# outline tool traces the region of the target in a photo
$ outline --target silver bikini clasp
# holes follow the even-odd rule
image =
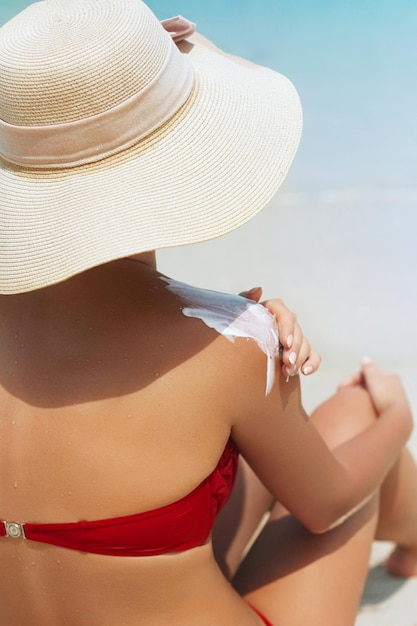
[[[6,532],[6,536],[9,537],[16,539],[21,538],[25,538],[24,528],[24,524],[22,524],[14,522],[10,522],[4,521],[5,530]]]

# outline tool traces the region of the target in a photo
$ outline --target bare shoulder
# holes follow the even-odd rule
[[[166,278],[162,278],[167,284],[167,289],[177,295],[184,304],[183,312],[186,316],[199,318],[208,326],[216,330],[231,340],[237,337],[249,338],[255,340],[264,352],[271,352],[271,354],[278,355],[279,338],[278,333],[278,327],[275,319],[266,308],[259,304],[238,295],[220,292],[207,289],[197,288],[184,283]]]
[[[296,448],[298,436],[310,426],[302,406],[299,377],[295,377],[286,382],[279,366],[279,339],[277,322],[263,306],[238,296],[198,288],[166,278],[167,289],[180,299],[182,312],[185,317],[197,319],[229,341],[217,342],[205,363],[209,363],[214,374],[215,388],[229,417],[233,437],[241,451],[261,478],[273,488],[275,480],[270,480],[282,466],[279,460]]]
[[[237,339],[251,340],[266,356],[266,373],[265,394],[270,393],[275,377],[275,365],[280,353],[278,326],[274,317],[261,305],[237,295],[224,293],[206,289],[197,288],[184,283],[163,277],[163,281],[167,282],[167,289],[178,296],[182,304],[182,313],[187,317],[201,320],[208,327],[213,329],[232,343]],[[243,360],[249,367],[253,359]],[[242,352],[242,347],[237,351]]]

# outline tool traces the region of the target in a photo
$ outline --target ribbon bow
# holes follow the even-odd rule
[[[183,17],[179,15],[168,19],[162,20],[161,24],[164,28],[171,36],[174,42],[178,42],[183,40],[194,33],[196,28],[196,24]]]

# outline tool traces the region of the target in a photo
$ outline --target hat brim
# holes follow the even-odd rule
[[[179,47],[193,65],[196,82],[189,99],[175,115],[159,129],[127,150],[93,164],[51,171],[26,169],[1,162],[0,177],[0,222],[2,233],[0,252],[0,293],[7,294],[29,291],[59,282],[91,267],[132,254],[150,250],[195,243],[223,235],[248,221],[264,207],[281,185],[295,154],[301,133],[302,117],[298,96],[291,82],[280,74],[223,53],[196,33]]]

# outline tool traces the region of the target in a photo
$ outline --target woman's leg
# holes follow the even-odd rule
[[[378,523],[375,535],[376,540],[393,542],[397,545],[387,563],[387,568],[391,573],[401,576],[410,576],[417,575],[417,465],[416,461],[408,449],[404,449],[393,467],[387,476],[380,490]],[[313,415],[316,424],[322,435],[330,447],[336,446],[344,441],[349,435],[349,423],[345,420],[343,428],[337,418],[332,418],[325,412],[320,410]]]
[[[253,537],[257,532],[265,517],[271,510],[274,503],[273,497],[242,458],[240,458],[238,474],[231,498],[216,520],[213,528],[212,537],[213,549],[216,560],[226,578],[231,579],[236,571]]]
[[[381,493],[381,517],[379,518],[379,504],[377,496],[341,526],[321,535],[314,535],[306,530],[279,504],[275,505],[269,521],[242,563],[233,581],[235,587],[251,603],[256,606],[274,623],[295,626],[307,623],[311,626],[331,625],[336,626],[353,626],[368,568],[370,549],[377,530],[381,538],[398,539],[402,536],[409,546],[417,539],[417,509],[415,505],[417,485],[417,470],[408,453],[404,452],[388,477]],[[312,418],[330,447],[335,447],[371,424],[376,417],[366,392],[357,387],[339,392],[315,411]],[[386,516],[390,509],[388,499],[401,508],[401,514]]]
[[[387,561],[387,568],[392,574],[402,576],[417,576],[417,463],[409,451],[405,449],[396,464],[387,477],[381,489],[380,502],[380,511],[376,536],[376,540],[389,541],[398,544]]]
[[[323,535],[314,535],[309,532],[283,509],[278,506],[273,512],[270,520],[244,560],[233,581],[234,588],[251,604],[257,607],[275,626],[328,626],[352,626],[355,620],[364,584],[367,578],[370,550],[375,531],[377,504],[374,500],[341,526]]]

